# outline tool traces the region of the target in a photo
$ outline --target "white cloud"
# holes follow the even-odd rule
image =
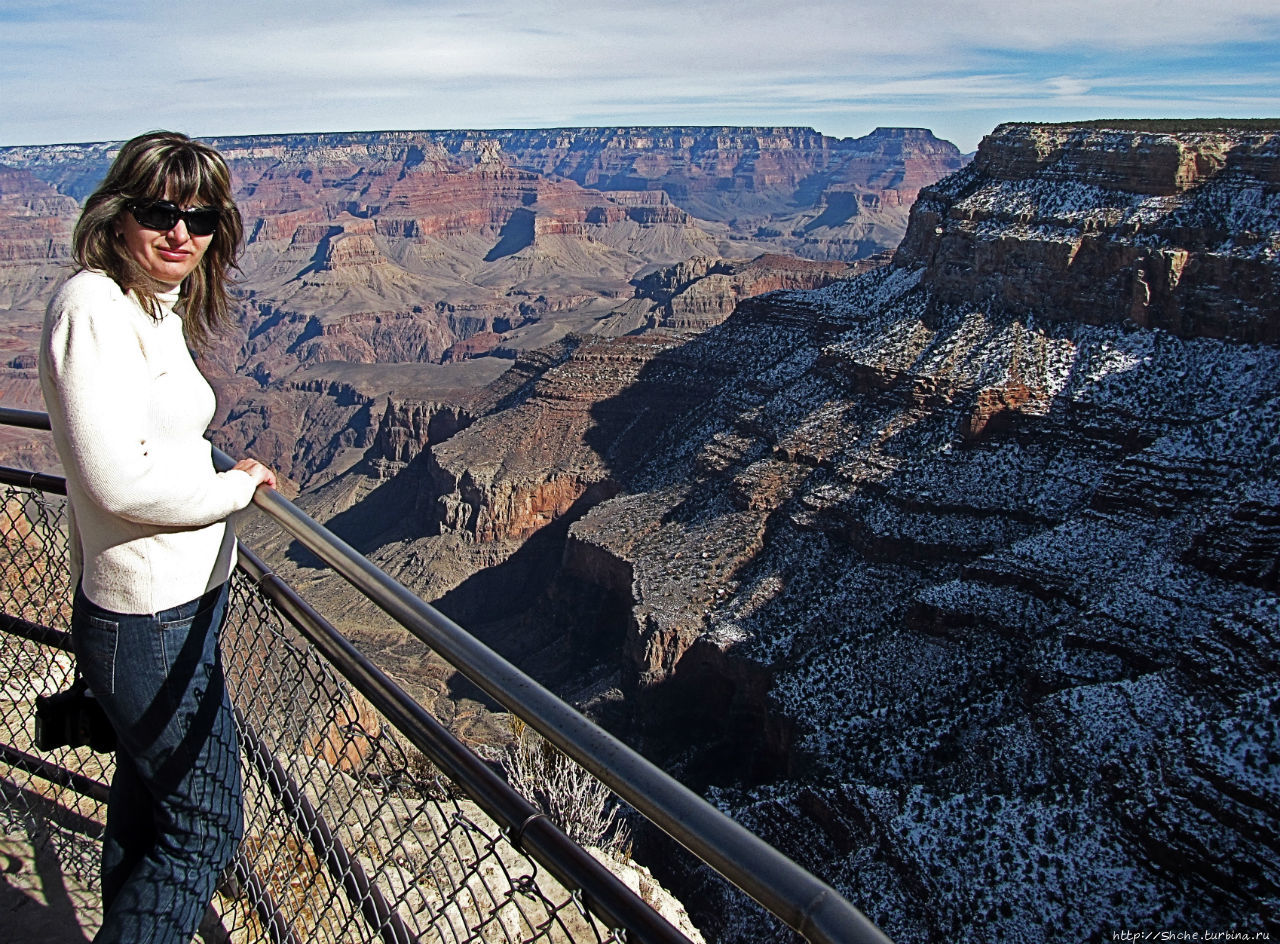
[[[500,126],[619,122],[804,124],[838,121],[827,133],[866,133],[860,122],[938,124],[969,116],[972,138],[1001,119],[999,108],[1078,108],[1085,114],[1119,114],[1116,108],[1263,108],[1275,113],[1275,66],[1241,61],[1225,43],[1280,44],[1280,10],[1273,0],[1237,0],[1211,9],[1200,0],[1057,0],[971,0],[967,2],[803,0],[780,6],[775,0],[638,0],[630,5],[564,0],[445,2],[229,1],[195,6],[148,1],[116,4],[56,3],[0,9],[0,143],[119,137],[162,123],[204,133],[387,127]]]
[[[1049,79],[1046,84],[1054,97],[1060,99],[1080,99],[1087,95],[1093,87],[1093,83],[1078,77],[1070,76],[1056,76]]]

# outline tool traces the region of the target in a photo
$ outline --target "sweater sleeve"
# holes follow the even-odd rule
[[[221,520],[250,503],[257,483],[244,471],[215,472],[204,439],[198,445],[206,451],[204,463],[192,463],[190,451],[180,457],[152,447],[148,419],[150,371],[136,336],[127,324],[122,325],[118,309],[68,300],[52,313],[46,350],[50,384],[70,454],[63,459],[77,465],[78,477],[91,500],[114,515],[146,525],[198,528]]]

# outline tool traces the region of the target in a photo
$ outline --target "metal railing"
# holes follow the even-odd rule
[[[247,837],[235,870],[239,897],[220,896],[223,928],[236,940],[681,941],[689,940],[439,724],[247,549],[242,550],[223,647],[246,758]],[[652,822],[811,942],[887,942],[868,919],[827,886],[598,727],[391,578],[275,491],[260,490],[254,501],[267,515],[460,672]],[[59,652],[66,640],[41,627],[67,626],[67,577],[53,574],[61,549],[42,555],[25,549],[35,534],[60,534],[56,507],[33,497],[60,488],[60,479],[7,471],[3,525],[10,561],[26,569],[17,585],[41,598],[6,601],[10,637],[54,655],[0,650],[0,668],[35,662],[28,676],[50,692],[65,686],[70,664]],[[58,775],[30,769],[51,764],[100,785],[107,772],[92,770],[98,755],[40,759],[18,750],[6,717],[0,721],[6,761],[48,784]],[[45,414],[0,408],[0,422],[47,429]],[[89,821],[101,822],[100,807],[83,813]],[[225,469],[232,461],[218,451],[214,461]],[[361,938],[350,933],[356,922],[368,929]]]
[[[248,554],[234,580],[222,649],[244,757],[246,824],[240,856],[210,919],[217,940],[305,942],[620,941],[625,927],[634,939],[676,942],[687,940],[606,872],[593,876],[590,888],[610,905],[585,908],[586,893],[567,890],[520,849],[513,835],[459,791],[445,775],[424,763],[306,636],[326,628],[297,621],[275,599],[297,606]],[[37,752],[31,746],[31,704],[35,696],[64,688],[70,678],[69,639],[47,624],[67,622],[67,589],[63,559],[64,506],[39,492],[6,484],[0,521],[5,547],[4,616],[0,625],[0,758],[10,766],[3,776],[4,819],[54,848],[63,869],[83,886],[94,887],[111,758],[84,749]],[[621,919],[603,915],[610,907]]]

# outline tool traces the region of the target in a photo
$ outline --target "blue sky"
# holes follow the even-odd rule
[[[802,125],[836,136],[860,136],[881,125],[928,127],[968,151],[1000,121],[1136,117],[1280,117],[1280,0],[970,0],[966,2],[787,0],[533,0],[365,0],[224,0],[218,3],[0,0],[0,145],[119,140],[159,126],[205,136],[310,131],[655,124]]]

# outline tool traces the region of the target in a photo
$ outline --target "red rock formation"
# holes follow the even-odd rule
[[[962,421],[960,432],[964,442],[972,443],[994,434],[1007,431],[1017,422],[1017,413],[1029,412],[1028,407],[1041,414],[1048,411],[1050,397],[1044,389],[1032,389],[1015,379],[1001,386],[984,388],[977,393],[972,411]]]
[[[618,490],[610,476],[608,456],[614,437],[659,423],[663,408],[673,409],[687,393],[668,389],[646,403],[635,402],[603,414],[597,409],[601,401],[625,391],[657,352],[672,348],[678,341],[665,335],[578,342],[562,360],[545,373],[515,409],[503,414],[501,420],[484,418],[432,451],[428,459],[433,492],[437,497],[437,529],[480,543],[526,538],[587,500],[593,504]]]
[[[502,335],[491,331],[487,331],[472,335],[466,339],[450,346],[442,356],[442,362],[447,363],[486,355],[496,349],[502,343]]]
[[[380,421],[374,438],[373,453],[377,458],[403,465],[413,460],[426,448],[445,441],[470,424],[474,419],[462,406],[432,402],[404,401],[388,398],[385,410]]]
[[[961,167],[959,150],[923,129],[879,129],[860,139],[835,139],[801,128],[639,128],[557,129],[546,131],[451,132],[440,139],[455,154],[479,141],[496,144],[516,164],[574,180],[584,186],[610,191],[665,191],[674,202],[705,219],[726,222],[744,235],[771,241],[773,246],[811,258],[856,260],[896,244],[905,230],[907,211],[920,188]]]
[[[818,288],[888,261],[884,256],[858,263],[821,262],[774,254],[765,254],[747,262],[698,257],[669,268],[659,270],[637,281],[634,295],[648,305],[645,315],[649,323],[676,330],[700,330],[723,321],[742,299],[774,291]]]
[[[34,320],[43,314],[44,307],[56,281],[65,276],[70,260],[70,234],[79,209],[75,200],[59,193],[52,187],[29,172],[0,165],[0,307]]]

